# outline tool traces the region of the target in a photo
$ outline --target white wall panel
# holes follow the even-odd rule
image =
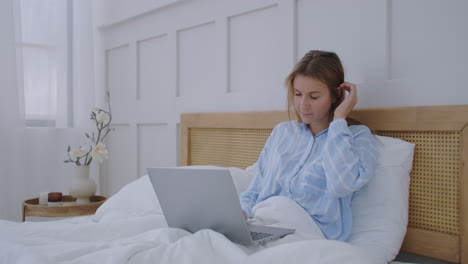
[[[359,4],[359,1],[339,0],[319,0],[315,1],[303,0],[297,0],[297,15],[296,19],[297,29],[297,61],[307,52],[314,49],[333,51],[337,53],[340,57],[344,66],[347,80],[359,83],[362,79],[360,60],[361,56],[361,41],[360,37],[363,32],[361,30],[361,12],[365,12]]]
[[[136,42],[137,54],[137,89],[136,98],[138,105],[138,111],[142,111],[148,113],[148,115],[137,115],[142,119],[147,120],[146,116],[153,117],[159,117],[166,115],[173,108],[175,93],[175,89],[171,80],[173,70],[171,60],[173,55],[167,50],[170,50],[168,35],[164,34]],[[137,122],[142,122],[142,120],[137,120]]]
[[[283,50],[281,44],[284,40],[282,33],[286,33],[280,31],[283,22],[283,17],[279,16],[279,6],[275,4],[263,8],[252,10],[232,16],[228,18],[228,36],[229,54],[228,91],[234,93],[252,93],[252,90],[261,91],[268,91],[282,89],[285,71],[283,71],[282,62],[288,61],[282,59],[289,54]]]
[[[468,104],[468,93],[464,86],[464,78],[468,73],[468,32],[465,27],[468,23],[468,19],[465,13],[468,8],[467,1],[418,0],[412,1],[388,0],[389,26],[389,34],[388,79],[390,80],[388,89],[393,93],[393,100],[402,105],[412,105],[416,100],[421,105]]]
[[[468,47],[468,36],[466,12],[468,9],[463,8],[459,5],[468,6],[461,1],[452,1],[461,5],[450,4],[443,0],[415,0],[411,1],[397,0],[390,0],[391,26],[391,39],[390,62],[391,70],[390,79],[413,78],[432,76],[445,76],[449,78],[466,74],[468,66],[468,52],[460,52]]]
[[[216,74],[216,39],[215,22],[209,22],[203,24],[180,30],[177,34],[177,55],[178,85],[177,96],[184,97],[188,97],[212,93],[220,88],[215,86],[212,80],[212,76]]]
[[[175,150],[176,154],[176,164],[179,165],[180,165],[180,151],[179,153],[180,147],[180,134],[181,136],[180,129],[180,122],[178,122],[175,127],[176,131],[176,146]]]
[[[159,10],[186,0],[140,0],[136,1],[130,0],[93,0],[96,17],[96,21],[97,25],[115,25],[117,24],[121,25],[137,17],[141,17],[141,15],[150,12],[156,12]]]
[[[115,129],[107,138],[107,143],[109,154],[109,158],[106,162],[107,172],[103,179],[103,195],[110,196],[114,194],[127,184],[136,178],[136,173],[134,169],[134,162],[135,154],[133,150],[134,142],[131,131],[130,126],[126,124],[115,124],[111,127]]]
[[[175,151],[171,151],[176,143],[171,129],[168,124],[140,124],[137,126],[138,132],[138,176],[147,175],[146,168],[153,167],[167,167],[176,166],[176,156]]]
[[[156,96],[159,92],[170,91],[168,86],[170,69],[167,67],[170,58],[167,54],[168,46],[167,34],[161,36],[157,36],[149,39],[143,40],[137,42],[137,56],[138,61],[137,68],[138,81],[137,86],[137,100],[154,100],[160,103],[165,102],[163,96]],[[168,96],[170,93],[166,93]]]
[[[106,87],[109,92],[110,90],[113,116],[115,122],[127,122],[129,117],[128,114],[128,100],[131,96],[135,85],[132,83],[131,74],[134,69],[132,67],[130,49],[130,45],[126,45],[118,47],[106,50]]]

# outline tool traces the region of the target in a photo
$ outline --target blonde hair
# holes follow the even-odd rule
[[[295,93],[293,85],[294,79],[297,75],[302,75],[316,79],[324,83],[328,88],[332,98],[336,99],[337,103],[334,103],[330,109],[331,118],[335,109],[339,105],[337,87],[344,82],[344,70],[340,59],[336,53],[332,52],[316,50],[313,50],[306,53],[296,64],[291,72],[287,77],[285,81],[288,91],[288,114],[290,114],[293,110],[299,123],[303,122],[300,116],[294,107],[294,95]]]

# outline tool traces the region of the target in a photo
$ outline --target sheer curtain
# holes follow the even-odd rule
[[[0,34],[0,72],[0,84],[2,95],[0,98],[0,117],[1,131],[0,142],[3,151],[0,151],[0,218],[5,219],[13,220],[21,210],[19,200],[23,196],[25,191],[24,186],[25,181],[22,164],[21,155],[24,152],[25,144],[22,140],[24,136],[23,132],[18,103],[18,93],[16,81],[16,68],[14,38],[14,26],[12,13],[13,7],[13,1],[9,0],[7,1],[0,1]]]
[[[73,123],[71,107],[72,75],[72,40],[73,32],[71,28],[73,16],[71,10],[73,2],[66,0],[17,0],[15,4],[15,17],[17,46],[18,82],[20,88],[20,108],[25,118],[28,127],[69,127]]]
[[[68,145],[83,145],[84,133],[90,128],[89,111],[95,104],[94,96],[93,37],[91,0],[1,0],[0,5],[0,58],[0,85],[2,93],[0,97],[0,118],[1,130],[0,143],[3,149],[0,153],[0,219],[20,221],[21,217],[21,204],[23,200],[35,197],[42,191],[58,191],[68,194],[68,187],[71,181],[71,165],[63,163]],[[70,23],[61,23],[64,9],[71,18]],[[64,3],[68,7],[60,9]],[[70,41],[66,44],[60,43],[66,40]]]

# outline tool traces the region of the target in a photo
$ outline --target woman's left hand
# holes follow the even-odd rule
[[[346,118],[357,103],[357,92],[356,85],[352,83],[346,82],[344,82],[337,88],[340,96],[339,96],[338,100],[341,102],[337,107],[334,112],[334,119],[341,118]]]

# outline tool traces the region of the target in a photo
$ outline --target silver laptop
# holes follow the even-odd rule
[[[251,225],[244,219],[240,203],[232,178],[228,169],[164,168],[148,168],[147,171],[169,227],[180,228],[193,233],[203,229],[210,229],[223,234],[231,241],[246,245],[254,245],[278,238],[294,232],[294,229]]]

